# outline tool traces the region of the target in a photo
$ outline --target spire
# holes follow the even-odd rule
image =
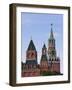
[[[42,55],[46,55],[47,51],[46,45],[44,43],[42,50]]]
[[[46,45],[44,43],[42,50],[41,62],[42,61],[47,61],[47,54]]]
[[[54,38],[53,33],[53,29],[52,31],[53,24],[51,24],[51,31],[50,38]]]
[[[53,34],[53,27],[52,29],[53,24],[51,24],[51,30],[50,37],[48,41],[48,55],[50,59],[52,58],[56,58],[56,53],[55,44],[55,40]]]
[[[35,46],[33,42],[32,37],[27,50],[36,50]]]
[[[46,49],[46,45],[44,43],[43,48],[44,49]]]

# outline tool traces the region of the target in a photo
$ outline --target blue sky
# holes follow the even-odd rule
[[[51,24],[53,24],[53,29],[54,37],[56,41],[56,46],[57,56],[60,57],[62,63],[63,53],[63,15],[61,14],[50,14],[46,13],[48,14],[42,13],[30,13],[22,12],[21,15],[21,43],[22,49],[21,54],[22,52],[22,61],[25,62],[26,58],[26,51],[28,47],[29,43],[31,39],[31,37],[33,41],[35,46],[36,46],[36,48],[38,55],[37,53],[38,57],[38,62],[39,64],[40,60],[41,57],[43,44],[45,43],[45,44],[48,49],[48,41],[50,34],[51,28]]]

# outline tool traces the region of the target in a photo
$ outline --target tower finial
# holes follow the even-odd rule
[[[53,24],[51,22],[51,33],[50,37],[53,38],[53,32],[52,28]]]
[[[51,22],[51,32],[52,30],[53,24]]]
[[[51,25],[52,26],[53,26],[52,22]]]

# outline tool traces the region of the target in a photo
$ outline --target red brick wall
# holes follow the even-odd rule
[[[48,62],[46,61],[42,61],[40,64],[40,70],[43,71],[48,71]]]
[[[53,63],[52,66],[51,71],[53,72],[54,71],[60,73],[60,63]]]
[[[29,77],[36,76],[40,76],[40,70],[39,69],[31,70],[27,69],[29,70],[24,70],[22,73],[22,77]]]
[[[23,70],[21,75],[23,76],[21,77],[27,77],[36,76],[40,76],[40,72],[49,71],[53,72],[57,72],[60,73],[60,61],[52,61],[52,63],[50,67],[48,67],[48,65],[47,61],[43,61],[41,62],[39,67],[35,69],[25,69]]]

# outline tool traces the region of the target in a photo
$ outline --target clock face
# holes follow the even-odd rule
[[[31,52],[27,54],[27,57],[30,59],[34,59],[35,57],[35,53]]]
[[[31,57],[34,57],[34,53],[31,53]]]

